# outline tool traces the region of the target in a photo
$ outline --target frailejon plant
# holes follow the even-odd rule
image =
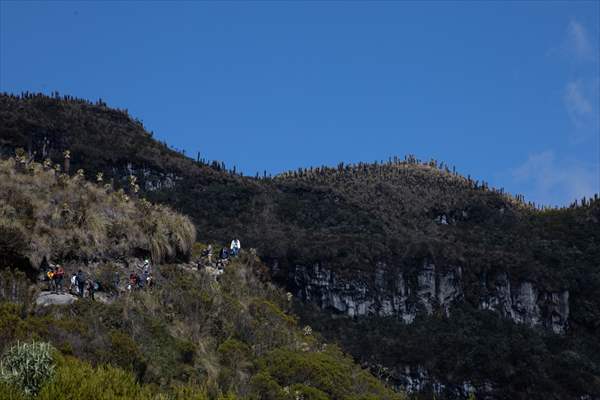
[[[17,343],[8,349],[3,356],[0,362],[0,381],[20,389],[25,393],[29,395],[38,393],[41,387],[54,373],[54,361],[52,355],[52,347],[49,343],[39,342],[33,342],[31,343]]]

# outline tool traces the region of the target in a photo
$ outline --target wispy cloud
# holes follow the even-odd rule
[[[600,120],[600,105],[598,100],[600,96],[600,78],[597,70],[600,59],[600,45],[596,39],[592,39],[586,27],[577,20],[572,19],[567,26],[563,49],[568,56],[577,63],[571,72],[573,76],[566,84],[563,97],[566,112],[573,126],[570,139],[576,142],[582,142],[592,137],[597,138]]]
[[[570,22],[567,29],[567,39],[565,45],[566,50],[580,59],[588,59],[594,55],[593,47],[586,28],[579,22],[573,19]]]
[[[571,78],[566,80],[563,95],[563,101],[566,113],[572,125],[565,135],[571,146],[562,146],[554,150],[549,149],[541,152],[532,154],[521,164],[508,171],[513,185],[518,186],[520,192],[526,194],[527,198],[541,204],[550,205],[567,205],[577,199],[592,196],[600,191],[600,159],[584,162],[579,156],[582,145],[597,147],[600,124],[600,78],[597,73],[599,50],[598,42],[579,21],[572,19],[567,26],[563,42],[559,52],[573,62],[570,69]]]
[[[551,149],[535,154],[531,154],[525,162],[510,172],[514,181],[527,187],[530,194],[531,199],[538,203],[549,205],[565,205],[576,199],[593,196],[596,191],[598,172],[598,166],[591,166],[582,164],[576,161],[564,160],[559,160]]]
[[[576,130],[576,135],[579,139],[583,139],[598,129],[598,124],[600,116],[600,111],[598,102],[598,98],[600,94],[600,79],[596,79],[592,81],[585,81],[581,79],[569,81],[566,85],[563,98],[566,110],[569,117]]]

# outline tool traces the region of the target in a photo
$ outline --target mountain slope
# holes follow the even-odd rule
[[[204,399],[371,399],[400,400],[404,397],[387,387],[334,346],[328,345],[309,327],[303,328],[291,311],[290,297],[264,279],[268,274],[264,265],[251,251],[231,261],[217,280],[213,268],[198,269],[196,264],[181,262],[190,258],[196,229],[187,218],[163,206],[156,206],[143,199],[128,196],[112,187],[86,182],[79,173],[73,177],[20,157],[0,161],[0,341],[0,355],[17,341],[48,341],[58,350],[59,383],[51,379],[41,390],[40,398],[89,398],[90,386],[83,389],[65,373],[95,383],[106,399],[137,397],[147,399],[195,398]],[[33,301],[46,284],[27,277],[25,273],[35,271],[43,258],[64,265],[67,277],[81,269],[86,279],[100,284],[95,302],[88,296],[66,305],[50,305]],[[129,274],[143,264],[137,257],[152,255],[152,271],[154,286],[131,290],[127,285]],[[125,381],[137,385],[125,395],[110,395],[113,385],[122,386]],[[0,398],[19,391],[0,379]],[[91,376],[81,375],[81,368],[90,375],[109,371],[103,386]]]
[[[255,247],[269,266],[275,280],[303,300],[297,310],[310,323],[318,324],[329,339],[338,341],[374,370],[385,367],[394,383],[424,393],[435,389],[449,398],[466,396],[473,386],[481,397],[548,398],[548,391],[559,399],[599,394],[600,365],[597,347],[600,323],[600,202],[595,198],[580,205],[562,209],[539,210],[514,197],[457,174],[434,161],[423,163],[411,158],[380,163],[299,170],[269,179],[248,178],[224,169],[220,163],[195,162],[153,140],[140,124],[131,121],[125,113],[77,100],[30,96],[23,97],[0,96],[0,145],[7,154],[20,147],[35,153],[39,161],[43,152],[61,164],[63,150],[72,150],[72,169],[84,168],[88,177],[99,171],[126,188],[129,174],[135,174],[145,196],[191,215],[203,240],[225,242],[238,235],[244,246]],[[553,368],[558,365],[567,366],[574,378],[568,382],[559,381]],[[464,355],[469,350],[499,362],[493,368],[482,368],[483,359]],[[496,346],[516,349],[508,359],[488,350]],[[505,384],[526,375],[528,388]],[[366,332],[382,346],[372,347],[358,333]],[[519,346],[539,346],[540,352],[517,352]],[[506,334],[488,339],[491,326]],[[428,338],[438,351],[430,353],[423,336]],[[522,336],[523,340],[509,344],[512,334]],[[501,368],[507,376],[496,373]]]

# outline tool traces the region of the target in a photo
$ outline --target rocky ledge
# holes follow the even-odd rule
[[[296,295],[304,301],[315,303],[321,308],[353,317],[371,315],[386,317],[395,316],[407,323],[411,323],[419,312],[430,314],[438,310],[449,316],[453,305],[464,300],[463,269],[459,266],[448,266],[438,267],[430,261],[425,261],[413,274],[392,269],[383,263],[377,264],[372,276],[362,276],[350,279],[342,276],[324,265],[317,263],[311,266],[297,266],[291,274],[290,279]],[[569,315],[569,292],[565,290],[561,291],[548,291],[529,281],[512,282],[507,273],[499,273],[490,279],[486,276],[480,276],[478,307],[483,310],[491,310],[515,322],[548,329],[558,334],[564,333],[568,327]]]

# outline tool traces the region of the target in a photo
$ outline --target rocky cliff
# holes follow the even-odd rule
[[[377,264],[369,276],[343,277],[325,265],[316,263],[311,266],[297,266],[293,271],[291,278],[297,296],[305,301],[315,303],[320,308],[354,317],[365,316],[396,317],[407,323],[412,323],[419,312],[430,314],[439,311],[449,316],[453,305],[463,300],[462,266],[448,266],[438,267],[427,259],[413,274],[392,268],[384,263]],[[525,324],[532,327],[542,327],[559,334],[564,334],[568,327],[569,315],[569,290],[551,292],[537,286],[534,282],[522,281],[512,281],[507,273],[500,273],[492,277],[481,274],[480,279],[480,295],[476,305],[483,310],[490,310],[517,323]]]

